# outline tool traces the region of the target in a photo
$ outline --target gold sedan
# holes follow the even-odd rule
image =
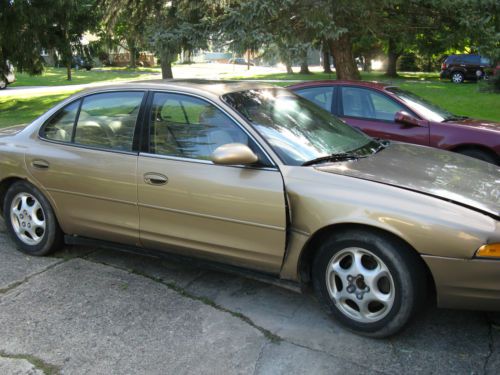
[[[500,311],[500,168],[465,156],[420,146],[376,140],[348,126],[325,111],[286,90],[262,84],[194,81],[152,81],[96,89],[78,94],[62,102],[28,126],[9,128],[0,132],[0,204],[9,234],[20,250],[32,255],[45,255],[66,243],[100,243],[119,248],[175,253],[244,268],[299,285],[311,283],[317,295],[334,318],[355,332],[372,337],[385,337],[400,331],[426,300],[426,292],[436,292],[438,306]]]

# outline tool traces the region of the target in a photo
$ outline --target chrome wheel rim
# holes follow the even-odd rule
[[[4,80],[0,80],[0,89],[4,89],[7,85],[5,81]]]
[[[46,217],[43,209],[39,201],[32,195],[28,193],[19,193],[13,199],[10,210],[10,215],[12,226],[17,237],[24,243],[28,245],[38,245],[43,239],[46,232]]]
[[[386,264],[377,256],[367,249],[353,247],[340,250],[330,261],[326,270],[326,281],[329,294],[338,309],[347,317],[362,323],[372,323],[383,319],[391,310],[394,304],[395,296],[394,280]]]
[[[456,83],[461,83],[462,81],[462,76],[459,74],[453,74],[452,77],[453,82]]]

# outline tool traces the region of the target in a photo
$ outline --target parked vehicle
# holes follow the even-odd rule
[[[232,58],[227,62],[230,64],[245,65],[249,65],[253,66],[255,65],[252,61],[248,62],[249,61],[244,58]]]
[[[78,69],[82,69],[82,68],[88,71],[89,71],[93,68],[93,64],[91,60],[88,58],[79,55],[75,55],[72,59],[72,68]]]
[[[153,81],[105,87],[78,93],[42,115],[30,125],[4,129],[0,136],[0,202],[8,233],[21,251],[31,255],[45,255],[66,243],[75,244],[101,243],[118,248],[172,252],[254,270],[265,277],[299,285],[311,282],[318,297],[336,319],[354,332],[373,337],[384,337],[400,331],[424,303],[428,289],[436,293],[439,307],[500,310],[500,168],[474,159],[426,147],[375,140],[286,89],[255,83],[176,81]]]
[[[459,153],[469,156],[494,164],[500,164],[500,123],[486,120],[477,120],[453,114],[437,106],[414,94],[394,86],[371,82],[327,80],[306,82],[288,86],[293,91],[339,117],[347,123],[374,137],[429,146]]]
[[[0,90],[5,89],[8,85],[9,84],[14,83],[16,79],[15,76],[14,69],[12,65],[13,64],[8,63],[9,71],[7,74],[8,75],[1,75],[0,73]]]
[[[466,80],[477,80],[485,77],[485,70],[492,67],[490,59],[479,55],[469,54],[458,54],[456,55],[451,55],[446,58],[442,64],[440,76],[441,79],[450,79],[454,83],[462,83]]]

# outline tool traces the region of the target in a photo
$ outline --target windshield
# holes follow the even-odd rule
[[[267,141],[286,165],[300,165],[311,160],[335,154],[346,154],[354,153],[358,156],[365,156],[376,152],[381,147],[378,142],[361,132],[347,125],[323,109],[285,89],[273,88],[267,89],[251,90],[227,94],[222,97],[225,101],[251,122],[254,127]]]
[[[436,105],[431,103],[415,94],[395,87],[391,87],[386,90],[393,93],[408,105],[411,109],[420,114],[427,120],[437,122],[441,122],[451,120],[456,120],[461,118],[461,116],[457,116],[443,109]]]

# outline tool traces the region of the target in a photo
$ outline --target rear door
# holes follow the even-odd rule
[[[339,116],[350,125],[360,129],[371,136],[379,138],[399,141],[424,145],[429,145],[429,128],[426,121],[422,121],[421,125],[415,126],[397,123],[393,120],[397,111],[405,111],[412,115],[416,116],[410,109],[386,95],[373,89],[361,87],[347,86],[340,87],[339,104]]]
[[[139,223],[137,203],[137,186],[136,179],[138,154],[133,145],[134,135],[145,93],[141,91],[95,93],[70,104],[54,115],[43,127],[36,149],[26,151],[26,163],[31,174],[48,193],[54,203],[60,223],[65,233],[134,245],[139,242]]]
[[[140,218],[140,237],[144,247],[175,250],[183,254],[190,254],[274,273],[279,273],[284,254],[286,231],[285,198],[282,175],[253,139],[232,119],[217,106],[202,98],[174,93],[156,92],[152,98],[147,116],[149,128],[147,147],[139,156],[138,167],[138,194]],[[209,159],[215,148],[228,143],[243,143],[254,149],[262,163],[251,167],[214,165]]]

